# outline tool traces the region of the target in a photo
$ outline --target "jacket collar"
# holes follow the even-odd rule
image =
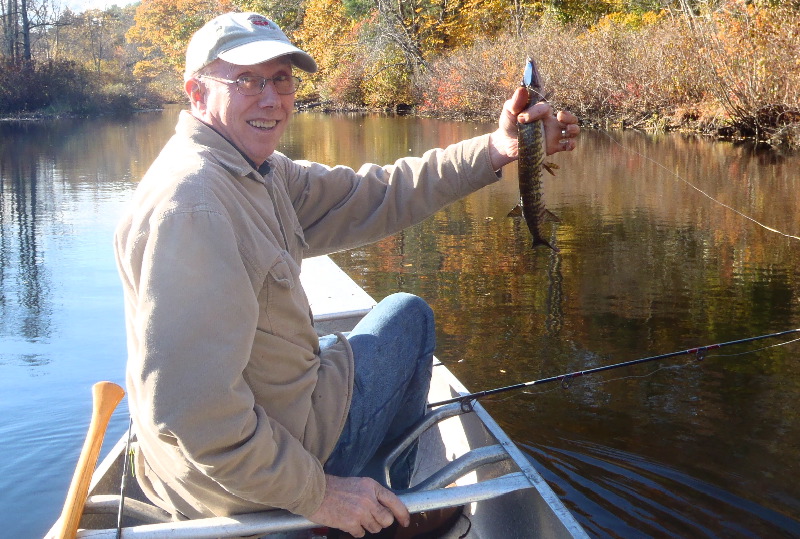
[[[246,157],[239,149],[216,130],[193,116],[189,111],[184,110],[180,112],[175,132],[190,139],[194,143],[209,148],[221,165],[228,169],[233,173],[239,176],[253,176],[257,181],[264,182],[264,178],[270,171],[269,159],[259,166]]]

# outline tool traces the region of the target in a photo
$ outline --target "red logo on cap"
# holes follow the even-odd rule
[[[256,15],[252,15],[247,19],[253,24],[259,26],[263,26],[270,27],[270,21],[262,16]]]

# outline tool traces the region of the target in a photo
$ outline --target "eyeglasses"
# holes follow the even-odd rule
[[[235,84],[239,93],[246,96],[254,96],[262,93],[268,81],[272,81],[276,92],[280,95],[289,95],[295,93],[302,81],[300,77],[285,75],[279,75],[269,78],[253,75],[243,75],[234,80],[225,79],[202,74],[199,78],[205,78],[229,84]]]

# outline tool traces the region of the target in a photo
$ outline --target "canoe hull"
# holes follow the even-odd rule
[[[552,538],[588,537],[585,532],[529,461],[478,402],[471,410],[440,421],[424,432],[420,439],[417,468],[411,487],[443,469],[451,468],[481,451],[500,455],[489,460],[455,480],[451,488],[437,488],[424,492],[400,493],[401,498],[413,513],[439,507],[465,505],[462,517],[445,537],[472,539],[545,537]],[[311,522],[281,510],[256,514],[203,519],[187,522],[152,524],[127,515],[123,521],[123,537],[164,538],[238,537],[252,535],[291,539],[308,538]],[[321,333],[349,330],[376,302],[327,257],[304,260],[302,279],[315,315],[315,324]],[[96,469],[90,488],[90,499],[83,517],[78,538],[112,538],[116,536],[116,515],[126,437],[124,436]],[[469,392],[446,367],[435,358],[429,402],[437,402]],[[147,502],[135,479],[129,478],[126,484],[126,508]]]

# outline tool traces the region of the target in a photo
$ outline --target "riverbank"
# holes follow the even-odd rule
[[[494,118],[513,89],[519,84],[526,57],[533,57],[544,80],[544,90],[555,107],[574,111],[586,126],[635,128],[655,132],[682,130],[725,140],[753,140],[780,148],[800,148],[800,67],[795,52],[800,49],[800,9],[785,4],[728,0],[703,15],[664,10],[653,12],[615,13],[604,16],[589,26],[570,23],[546,13],[532,24],[490,35],[474,34],[462,46],[433,55],[421,63],[397,62],[389,66],[376,66],[356,48],[346,54],[320,54],[321,72],[309,78],[313,88],[307,91],[348,110],[353,102],[383,110],[395,108],[395,103],[411,103],[415,114],[452,118]]]
[[[660,116],[656,113],[645,119],[620,114],[610,115],[579,116],[579,123],[583,129],[613,129],[620,130],[633,129],[655,134],[671,132],[677,132],[699,136],[713,140],[738,142],[747,141],[767,146],[779,151],[800,151],[800,118],[796,121],[788,122],[773,131],[766,137],[760,137],[753,133],[745,133],[725,121],[718,119],[712,120],[682,111],[678,111],[671,116]],[[298,102],[295,109],[300,112],[344,113],[365,114],[369,113],[407,115],[459,121],[496,121],[500,109],[477,111],[454,111],[432,110],[422,107],[403,104],[384,107],[370,107],[340,104],[330,101],[311,100]],[[562,103],[554,102],[555,106],[569,110],[576,110]]]
[[[765,139],[747,135],[724,123],[717,124],[689,115],[679,115],[671,117],[660,117],[655,115],[649,120],[619,115],[612,117],[605,116],[579,117],[580,126],[585,129],[607,129],[619,130],[634,129],[654,134],[672,132],[677,132],[710,138],[714,140],[740,142],[747,141],[767,146],[777,151],[800,151],[800,121],[785,124]],[[499,110],[471,111],[466,112],[452,111],[432,111],[420,107],[404,104],[387,107],[373,107],[339,104],[330,101],[311,100],[297,102],[296,111],[303,112],[369,114],[375,113],[379,114],[424,117],[460,121],[481,121],[492,122],[496,121]],[[64,119],[107,117],[127,118],[133,115],[162,110],[161,108],[146,108],[148,109],[129,110],[98,113],[47,112],[42,111],[0,115],[0,122],[41,122]]]

